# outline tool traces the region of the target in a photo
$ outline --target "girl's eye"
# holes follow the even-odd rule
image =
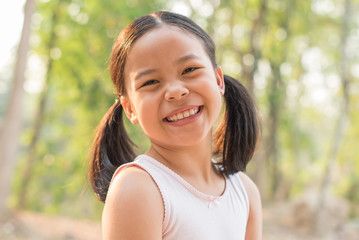
[[[195,71],[195,70],[199,68],[194,67],[190,67],[186,69],[185,69],[182,74],[184,74]]]
[[[156,80],[150,80],[146,82],[140,87],[142,87],[155,84],[159,82]]]

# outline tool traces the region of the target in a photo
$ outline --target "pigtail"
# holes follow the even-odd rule
[[[97,129],[97,133],[92,145],[92,153],[90,163],[90,168],[89,175],[93,190],[101,201],[105,201],[110,182],[115,171],[120,165],[133,161],[136,156],[134,150],[135,145],[129,137],[125,129],[123,121],[123,109],[121,104],[116,102],[107,112],[101,121]]]
[[[245,171],[247,163],[249,162],[252,157],[255,150],[259,131],[259,120],[254,102],[251,96],[244,86],[234,78],[224,75],[225,88],[225,92],[224,96],[226,108],[224,116],[215,133],[214,152],[215,155],[222,155],[220,163],[221,163],[224,175],[228,175],[240,171]]]

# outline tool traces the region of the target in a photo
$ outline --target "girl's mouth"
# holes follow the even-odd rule
[[[185,119],[192,116],[197,114],[201,111],[202,107],[203,106],[197,106],[182,112],[174,114],[165,118],[164,120],[168,122],[174,122]]]

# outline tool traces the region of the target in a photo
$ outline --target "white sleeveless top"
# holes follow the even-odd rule
[[[162,239],[169,240],[244,240],[249,212],[249,203],[247,194],[242,182],[238,174],[230,175],[226,180],[226,186],[225,190],[221,196],[215,196],[206,194],[201,192],[196,189],[180,176],[167,167],[156,160],[146,155],[139,155],[133,162],[123,165],[116,170],[113,178],[122,170],[128,167],[135,166],[139,167],[146,171],[153,179],[161,193],[164,205],[164,218],[162,226]]]

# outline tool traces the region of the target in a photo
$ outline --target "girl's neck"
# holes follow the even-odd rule
[[[219,180],[218,179],[218,174],[213,167],[211,159],[212,155],[211,142],[211,134],[202,141],[202,142],[194,146],[184,147],[172,147],[162,146],[152,143],[151,148],[145,153],[154,158],[178,174],[182,177],[190,182],[193,181],[198,181],[210,183],[215,179]]]

